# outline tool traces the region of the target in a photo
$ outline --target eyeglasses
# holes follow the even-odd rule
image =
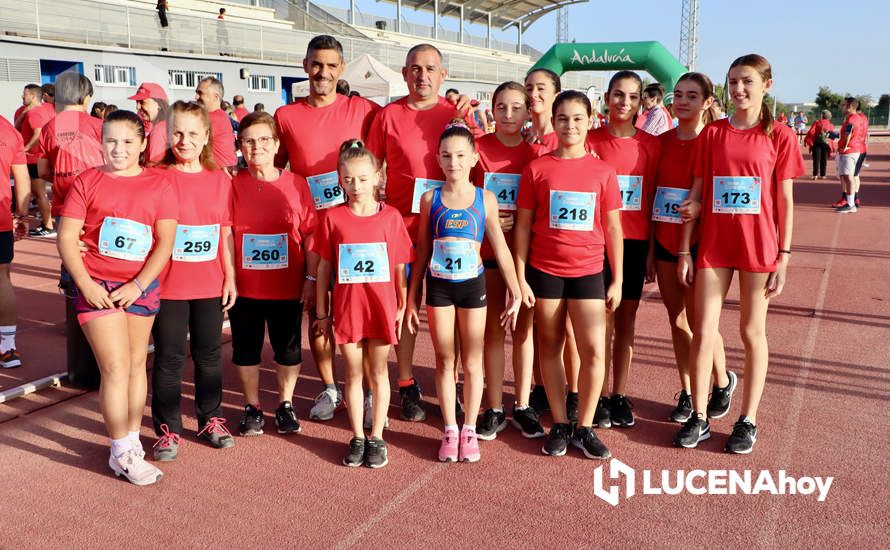
[[[275,140],[275,138],[271,136],[262,136],[255,139],[241,139],[241,144],[245,146],[250,149],[259,146],[265,148],[272,144]]]

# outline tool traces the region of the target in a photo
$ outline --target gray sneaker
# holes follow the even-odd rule
[[[224,418],[216,417],[211,417],[208,422],[198,433],[198,437],[203,439],[209,443],[212,447],[219,449],[230,448],[236,445],[234,438],[224,425],[226,421]]]
[[[170,432],[166,424],[162,424],[160,427],[162,431],[162,435],[153,446],[153,457],[155,461],[173,461],[177,458],[180,441],[180,435]]]
[[[343,404],[342,394],[338,389],[335,395],[332,396],[330,391],[326,390],[322,391],[315,399],[315,403],[310,411],[310,419],[321,421],[325,421],[333,419],[335,413]]]
[[[364,429],[368,430],[372,429],[373,420],[372,403],[372,395],[370,392],[366,394],[364,401],[364,410],[363,425]],[[388,416],[384,423],[384,429],[389,428]]]

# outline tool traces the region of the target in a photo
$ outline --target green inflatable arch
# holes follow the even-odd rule
[[[646,41],[644,42],[575,43],[556,44],[542,56],[529,72],[542,68],[550,70],[559,75],[567,71],[592,70],[645,70],[653,76],[665,87],[666,93],[671,95],[677,80],[688,70],[658,41]]]

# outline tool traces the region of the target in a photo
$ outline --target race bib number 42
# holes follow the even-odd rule
[[[420,213],[420,204],[421,196],[427,191],[438,188],[443,186],[445,182],[440,180],[436,180],[421,178],[415,178],[414,185],[414,189],[411,213]]]
[[[100,231],[98,245],[99,253],[104,256],[131,261],[144,261],[148,254],[153,244],[152,230],[151,226],[123,218],[106,217],[103,221]]]
[[[549,227],[555,229],[583,231],[593,230],[594,210],[596,201],[596,192],[575,192],[550,190],[550,218]]]
[[[267,270],[284,269],[288,267],[288,234],[249,234],[245,233],[242,237],[242,268],[253,270]]]
[[[652,220],[662,222],[678,224],[682,224],[682,220],[679,210],[681,203],[686,200],[689,194],[689,189],[662,187],[658,186],[656,193],[652,213]]]
[[[761,181],[759,177],[744,176],[718,177],[714,176],[713,181],[713,190],[712,213],[742,214],[759,214],[761,210]]]
[[[641,210],[642,198],[642,192],[643,176],[618,175],[617,177],[621,194],[622,202],[621,210],[630,211],[637,211]]]
[[[486,172],[484,178],[484,188],[494,193],[497,199],[499,210],[505,210],[514,211],[517,209],[516,202],[520,179],[520,174],[494,173],[490,173]]]
[[[430,265],[430,272],[432,276],[440,279],[461,281],[471,279],[479,275],[479,255],[475,246],[475,241],[463,240],[445,240],[435,239],[433,243],[433,250]]]
[[[362,243],[339,244],[338,251],[338,283],[345,284],[390,282],[390,271],[386,242]]]
[[[188,262],[202,262],[215,260],[217,256],[220,233],[220,224],[198,226],[178,224],[177,228],[172,256],[173,261]]]
[[[332,171],[321,175],[306,177],[314,203],[317,210],[325,209],[345,202],[345,194],[339,184],[338,175],[336,171]]]

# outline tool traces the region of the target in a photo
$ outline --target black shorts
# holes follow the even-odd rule
[[[860,154],[855,166],[854,172],[854,176],[859,176],[862,167],[866,158],[867,154],[867,153],[864,152]]]
[[[654,255],[656,260],[659,261],[671,263],[678,263],[679,257],[673,254],[664,247],[661,244],[656,238],[655,240]],[[693,245],[690,249],[692,259],[695,260],[697,256],[698,245]]]
[[[302,303],[298,300],[264,300],[239,297],[234,306],[229,312],[229,319],[231,324],[233,356],[232,360],[235,365],[246,366],[257,365],[262,362],[262,352],[266,327],[268,326],[269,338],[274,354],[275,362],[283,366],[295,366],[301,364],[301,335]]]
[[[35,179],[39,178],[37,166],[37,164],[27,164],[27,165],[29,176],[32,180]]]
[[[642,295],[642,291],[646,274],[646,262],[648,251],[648,240],[624,239],[624,246],[622,300],[639,301]],[[612,275],[608,257],[604,261],[604,284],[607,289],[612,281]]]
[[[539,270],[527,263],[526,268],[526,279],[536,298],[549,299],[597,299],[601,300],[605,299],[605,291],[602,272],[595,274],[578,277],[562,277],[549,274]]]
[[[481,308],[487,306],[485,279],[484,272],[476,277],[465,281],[455,282],[435,278],[427,272],[426,279],[426,305],[434,307],[445,307],[452,306],[467,309]]]
[[[496,270],[499,269],[499,265],[497,261],[498,260],[487,260],[483,259],[483,267],[486,269],[492,269]]]
[[[0,264],[9,264],[12,262],[14,255],[14,242],[13,231],[4,231],[0,233]]]

